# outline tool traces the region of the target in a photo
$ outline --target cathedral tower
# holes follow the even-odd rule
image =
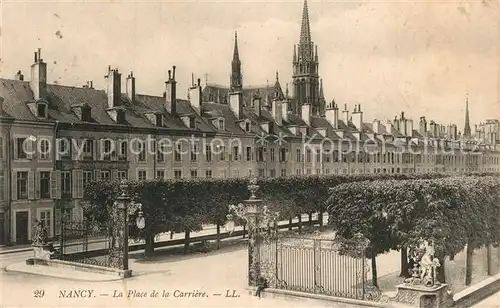
[[[302,20],[300,38],[298,46],[294,46],[293,63],[293,90],[295,101],[294,112],[298,112],[303,104],[310,104],[312,108],[312,115],[318,115],[323,114],[322,106],[320,106],[319,87],[319,76],[318,71],[319,67],[317,47],[313,44],[311,36],[307,0],[305,0],[303,8]]]
[[[239,57],[238,44],[237,38],[237,34],[235,31],[235,35],[234,48],[233,57],[231,65],[232,69],[231,68],[230,85],[230,91],[233,92],[238,91],[242,91],[242,83],[241,62]]]

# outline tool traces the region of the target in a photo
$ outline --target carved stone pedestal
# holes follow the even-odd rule
[[[36,259],[49,260],[53,250],[53,243],[46,243],[44,244],[34,244],[32,245],[34,253],[34,259]]]
[[[425,308],[445,308],[453,306],[453,296],[448,290],[447,284],[436,285],[432,287],[428,287],[420,285],[401,284],[397,286],[397,296],[390,301],[406,304],[414,307]]]

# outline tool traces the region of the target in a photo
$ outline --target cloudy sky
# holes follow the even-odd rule
[[[29,79],[29,68],[36,48],[42,48],[42,57],[48,64],[49,82],[79,86],[92,79],[96,88],[104,88],[104,77],[108,65],[119,68],[124,76],[133,69],[138,92],[158,95],[162,93],[168,68],[176,64],[180,97],[185,95],[193,73],[204,81],[208,73],[208,82],[228,84],[234,32],[238,32],[245,84],[264,84],[275,81],[275,71],[279,70],[282,83],[291,82],[293,45],[299,38],[303,0],[273,1],[132,1],[14,1],[2,0],[0,77],[11,79],[19,68]],[[392,118],[402,111],[416,121],[422,114],[443,124],[457,123],[462,130],[465,106],[465,96],[468,91],[473,124],[491,117],[500,118],[500,81],[500,13],[498,0],[440,1],[355,1],[308,0],[313,40],[319,46],[320,70],[327,100],[334,98],[340,104],[348,103],[350,109],[359,102],[365,112],[365,120]]]

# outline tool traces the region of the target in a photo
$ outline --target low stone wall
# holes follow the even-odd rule
[[[285,299],[289,300],[294,298],[299,300],[302,299],[313,300],[317,300],[323,302],[332,302],[332,306],[339,307],[395,307],[392,303],[383,303],[372,301],[368,301],[345,298],[337,297],[326,295],[317,294],[294,291],[270,288],[266,288],[260,292],[260,298],[272,298]],[[257,288],[253,287],[248,287],[249,295],[254,296],[256,292]],[[314,306],[314,304],[310,304],[310,306]]]
[[[488,278],[454,295],[454,307],[469,307],[482,300],[500,291],[500,274],[496,275]]]
[[[28,259],[25,264],[32,265],[38,265],[63,268],[99,274],[111,275],[115,275],[124,278],[128,278],[132,276],[132,270],[123,270],[105,267],[94,265],[68,261],[55,259],[46,260],[40,259]]]

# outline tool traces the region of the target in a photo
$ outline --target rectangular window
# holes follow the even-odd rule
[[[310,175],[311,173],[311,169],[307,169],[306,172],[306,174]]]
[[[212,178],[212,170],[208,169],[205,171],[205,177],[208,178]]]
[[[246,161],[251,161],[251,156],[252,152],[251,154],[252,148],[250,147],[246,147]]]
[[[227,177],[227,173],[226,170],[220,170],[220,178],[226,178]]]
[[[270,169],[270,177],[272,178],[276,177],[276,170],[274,169]]]
[[[111,160],[111,140],[106,140],[108,139],[104,140],[103,152],[103,160],[107,160],[107,161]]]
[[[327,176],[330,172],[329,169],[325,169],[325,173]]]
[[[212,149],[210,145],[206,145],[205,152],[206,150],[205,157],[205,158],[207,162],[211,162],[212,160]]]
[[[68,171],[62,171],[61,174],[61,190],[62,196],[63,198],[67,198],[71,197],[72,193],[71,186],[71,173]]]
[[[50,152],[49,141],[46,139],[42,139],[40,142],[40,160],[46,160],[50,159]]]
[[[191,162],[193,162],[197,161],[197,153],[198,155],[197,149],[197,145],[195,144],[193,144],[191,148]]]
[[[263,177],[265,176],[265,172],[264,169],[260,168],[258,170],[258,177]]]
[[[28,172],[22,171],[24,172],[17,172],[17,198],[18,200],[23,199],[28,199]]]
[[[91,171],[83,171],[83,185],[84,187],[89,183],[92,181],[92,176],[93,172]]]
[[[39,173],[40,177],[39,179],[40,183],[39,182],[40,192],[40,198],[43,199],[50,199],[50,171],[46,172],[41,172]]]
[[[93,156],[93,141],[86,138],[83,144],[83,157],[90,158],[94,157]]]
[[[119,170],[117,174],[118,180],[126,180],[128,177],[128,172],[123,170]]]
[[[165,170],[156,170],[156,179],[165,179]]]
[[[128,145],[127,141],[121,141],[119,144],[119,150],[118,159],[124,161],[128,160],[127,159]]]
[[[174,160],[178,162],[182,161],[181,160],[182,144],[178,143],[177,143],[174,155]]]
[[[106,170],[103,170],[100,172],[101,176],[101,180],[108,181],[112,180],[111,179],[111,176],[110,171]]]
[[[144,144],[142,141],[138,143],[138,153],[139,151],[138,160],[141,161],[146,161],[146,149]]]
[[[297,162],[301,162],[301,151],[302,150],[298,149],[296,151],[296,160]]]
[[[25,152],[24,145],[26,138],[17,138],[16,141],[17,149],[16,158],[19,159],[27,159],[27,153]],[[30,141],[29,143],[31,143]]]
[[[137,173],[137,177],[138,181],[145,181],[146,179],[146,170],[138,170]]]
[[[182,177],[182,170],[176,169],[178,170],[174,170],[174,179],[181,179]]]
[[[275,160],[275,150],[276,149],[272,148],[270,150],[270,161],[274,162]]]
[[[321,174],[321,169],[316,169],[316,174]]]
[[[311,149],[307,148],[309,149],[306,149],[306,162],[309,163],[311,162]]]
[[[190,174],[192,179],[196,179],[198,176],[197,170],[196,169],[192,169],[191,171],[190,169]]]
[[[287,175],[287,170],[285,169],[281,169],[281,175],[282,177],[286,177]]]
[[[217,149],[220,151],[219,154],[219,161],[224,161],[225,159],[225,148],[226,147],[222,146],[221,147]]]
[[[262,162],[264,161],[264,149],[263,147],[259,147],[257,150],[257,161]],[[272,150],[274,150],[273,148]]]
[[[49,236],[52,234],[51,231],[50,226],[51,228],[51,211],[49,210],[41,210],[40,213],[39,219],[47,231],[47,235]]]
[[[280,151],[280,162],[286,162],[286,157],[287,149],[285,148],[281,148]]]
[[[321,162],[321,151],[320,149],[316,149],[316,162],[319,163]]]
[[[296,169],[296,174],[298,175],[302,174],[302,169]]]
[[[165,161],[166,146],[165,144],[160,142],[157,146],[157,154],[156,158],[157,162],[161,162]]]
[[[236,161],[238,160],[239,152],[239,148],[238,146],[234,146],[233,149],[232,158],[235,162]]]

